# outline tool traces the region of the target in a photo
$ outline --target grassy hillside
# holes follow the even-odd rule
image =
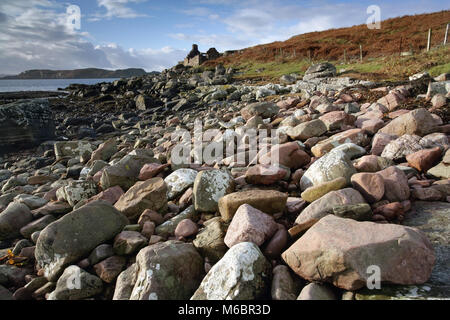
[[[311,63],[323,61],[331,61],[341,70],[347,70],[346,74],[358,77],[396,79],[403,79],[411,74],[427,70],[434,76],[444,72],[450,72],[450,58],[449,45],[442,47],[446,26],[450,21],[450,10],[435,13],[400,17],[382,21],[380,30],[369,30],[365,24],[348,28],[334,29],[295,36],[286,41],[260,45],[242,50],[238,53],[212,61],[207,62],[205,66],[210,67],[219,63],[236,68],[243,73],[241,78],[261,78],[261,80],[272,80],[284,74],[295,73],[303,73]],[[428,28],[432,28],[432,51],[426,52]],[[401,56],[400,52],[411,51],[413,56]],[[360,61],[360,43],[362,46],[363,62]]]

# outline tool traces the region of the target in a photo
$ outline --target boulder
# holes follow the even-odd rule
[[[107,283],[112,283],[121,272],[126,264],[126,258],[118,256],[112,256],[98,263],[93,266],[96,273],[100,279]]]
[[[295,127],[288,130],[287,133],[293,140],[298,140],[305,141],[310,138],[314,137],[318,137],[322,135],[327,132],[327,128],[324,122],[320,119],[316,119],[311,121],[305,122]]]
[[[276,165],[261,165],[261,164],[249,168],[246,172],[245,177],[246,182],[250,184],[254,184],[269,185],[273,184],[283,179],[289,175],[288,171],[285,169]]]
[[[291,275],[288,267],[284,265],[277,265],[273,270],[273,276],[271,290],[271,294],[272,300],[279,300],[284,301],[291,300],[296,300],[297,294],[297,285]]]
[[[391,134],[394,135],[401,136],[405,134],[423,136],[428,134],[434,131],[436,127],[435,121],[430,112],[423,108],[419,108],[400,116],[393,120],[383,128],[379,130],[379,133]]]
[[[120,255],[130,255],[136,252],[147,245],[148,241],[149,240],[140,233],[136,231],[123,231],[115,237],[113,247],[115,254]]]
[[[373,155],[380,156],[385,148],[391,141],[395,140],[398,136],[396,135],[387,134],[378,132],[374,136],[372,141],[372,145],[371,154]]]
[[[92,297],[102,292],[103,288],[103,284],[101,279],[85,271],[77,266],[73,265],[66,268],[56,284],[56,290],[49,294],[48,300],[80,300]]]
[[[388,143],[384,148],[381,154],[382,157],[393,160],[399,160],[404,158],[409,155],[417,152],[423,149],[423,147],[420,143],[421,139],[418,135],[412,135],[406,134]]]
[[[185,191],[194,184],[196,177],[198,172],[192,169],[178,169],[165,178],[164,181],[167,186],[167,196],[168,200],[171,200],[182,194]]]
[[[346,131],[336,134],[325,140],[321,141],[312,148],[311,147],[311,151],[316,157],[320,157],[329,152],[337,146],[349,143],[353,143],[360,146],[366,146],[369,140],[365,132],[361,129],[351,129]]]
[[[244,191],[232,193],[223,197],[219,201],[219,210],[223,220],[226,221],[230,221],[240,206],[244,204],[248,204],[253,207],[266,213],[271,214],[282,212],[284,210],[288,196],[286,194],[273,190],[247,190],[249,191]]]
[[[369,267],[376,266],[380,268],[380,281],[398,284],[421,284],[429,280],[435,261],[435,257],[431,243],[421,231],[413,228],[391,224],[380,224],[369,222],[359,222],[349,219],[340,218],[330,214],[322,219],[310,229],[286,251],[282,255],[283,260],[300,276],[310,281],[325,281],[343,289],[354,291],[366,286],[368,278],[372,275]]]
[[[304,287],[297,298],[297,300],[312,300],[316,301],[327,300],[337,300],[336,296],[332,290],[326,285],[324,284],[314,283],[310,283]]]
[[[330,192],[339,190],[343,188],[347,185],[347,181],[344,177],[340,177],[333,180],[317,184],[308,188],[302,192],[301,197],[304,200],[311,203],[325,195]]]
[[[163,178],[154,178],[144,181],[138,182],[119,198],[114,207],[120,211],[131,220],[135,220],[141,215],[144,210],[149,209],[160,212],[166,212],[167,208],[167,188]]]
[[[247,204],[242,204],[236,212],[227,231],[224,241],[226,245],[230,248],[238,243],[245,242],[252,242],[259,246],[261,246],[264,242],[272,237],[278,229],[277,225],[271,216]]]
[[[108,140],[103,143],[92,153],[90,161],[92,162],[96,160],[108,161],[117,151],[117,143],[116,139],[113,138]]]
[[[36,260],[39,266],[44,269],[44,273],[49,281],[55,281],[60,275],[65,267],[87,255],[100,244],[112,239],[121,231],[128,222],[126,217],[108,203],[101,201],[97,201],[88,204],[64,216],[58,220],[52,223],[42,230],[37,241],[35,254]]]
[[[409,199],[410,195],[410,191],[409,187],[408,180],[404,172],[396,166],[393,166],[379,172],[378,173],[384,180],[385,189],[385,193],[384,197],[391,202],[401,202]]]
[[[155,230],[155,234],[161,236],[167,236],[172,235],[174,234],[177,227],[180,222],[186,219],[198,220],[198,214],[195,209],[193,205],[191,205],[182,212],[176,215],[172,218],[170,220],[166,221],[158,226]]]
[[[251,104],[241,110],[241,114],[242,116],[246,121],[255,116],[261,116],[263,119],[270,118],[278,114],[279,110],[279,108],[276,104],[269,102],[257,102],[252,104]]]
[[[305,73],[305,76],[303,77],[303,81],[308,81],[319,78],[323,78],[334,77],[337,75],[337,71],[335,66],[330,63],[321,63],[319,64],[313,65],[309,67]]]
[[[4,211],[0,212],[0,240],[11,239],[20,236],[20,232],[21,228],[27,225],[33,220],[33,216],[29,208],[24,204],[15,202],[11,202]]]
[[[280,165],[292,169],[296,169],[301,168],[306,165],[310,163],[311,158],[302,148],[299,142],[290,142],[279,145],[275,145],[269,152],[265,154],[260,157],[260,164],[267,165]]]
[[[193,190],[193,197],[195,210],[201,212],[217,212],[219,199],[228,194],[234,192],[235,185],[233,177],[226,171],[220,170],[206,170],[198,173],[194,181]]]
[[[303,192],[309,187],[316,186],[322,183],[332,181],[341,177],[345,178],[346,182],[349,184],[352,175],[356,173],[356,170],[353,165],[349,156],[349,154],[339,149],[330,152],[325,155],[313,163],[303,175],[300,181],[300,187]]]
[[[432,168],[436,163],[436,162],[440,160],[442,153],[441,148],[435,147],[436,148],[423,150],[407,155],[406,159],[409,165],[414,168],[421,172],[425,172]]]
[[[188,300],[199,286],[204,274],[203,265],[203,260],[192,244],[184,243],[176,241],[169,241],[149,246],[141,250],[136,257],[136,280],[129,300]]]
[[[366,200],[366,201],[370,203],[374,203],[379,201],[383,198],[385,191],[385,184],[384,180],[382,176],[376,173],[357,173],[351,177],[351,181],[353,188],[360,192]]]
[[[270,285],[271,271],[271,266],[256,244],[249,242],[242,242],[229,249],[223,258],[213,266],[201,283],[199,287],[190,300],[256,300],[262,298],[266,293]]]
[[[73,207],[80,202],[84,200],[87,200],[93,196],[97,195],[97,186],[94,181],[89,180],[84,181],[74,181],[70,182],[67,186],[61,187],[57,192],[57,197],[59,201],[64,200],[70,204]]]
[[[355,122],[355,117],[343,111],[333,111],[325,114],[319,117],[319,118],[325,125],[327,130],[330,131],[338,130],[342,128],[343,126],[348,125],[353,125]]]
[[[137,268],[136,263],[134,263],[118,275],[116,283],[113,300],[129,300],[135,284],[137,275]]]
[[[301,213],[294,222],[303,230],[305,230],[309,228],[317,222],[324,217],[328,215],[332,212],[333,207],[343,205],[349,205],[365,203],[365,201],[361,194],[357,191],[351,188],[347,188],[341,190],[329,192],[324,196],[315,201],[305,209]]]
[[[94,151],[94,147],[90,142],[86,141],[61,141],[55,143],[54,148],[54,152],[57,160],[67,157],[74,158],[79,158],[86,153],[90,154]]]
[[[188,238],[194,235],[198,232],[198,227],[196,223],[189,219],[184,219],[179,222],[174,232],[174,236],[179,237]]]
[[[224,256],[228,249],[224,242],[225,232],[225,227],[220,218],[221,217],[217,217],[212,219],[205,222],[205,228],[200,231],[197,235],[193,242],[193,244],[202,256],[207,257],[212,263],[216,263],[218,261]]]
[[[103,190],[107,189],[114,186],[120,186],[123,190],[127,190],[137,182],[140,171],[145,164],[155,163],[159,162],[156,159],[146,154],[142,154],[138,155],[129,154],[124,157],[117,163],[115,165],[106,167],[103,171],[101,176],[100,183]]]

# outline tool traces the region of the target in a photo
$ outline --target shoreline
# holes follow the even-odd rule
[[[0,92],[0,104],[4,104],[18,100],[22,99],[26,99],[49,98],[55,98],[63,96],[67,96],[69,92],[60,90],[62,91],[18,91],[4,92]]]

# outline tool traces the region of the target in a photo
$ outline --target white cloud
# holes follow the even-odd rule
[[[98,6],[106,9],[106,13],[98,13],[94,14],[92,18],[88,19],[91,21],[97,21],[102,19],[123,18],[129,18],[146,17],[146,14],[139,13],[127,6],[128,4],[145,2],[148,0],[97,0]]]
[[[196,7],[192,8],[183,10],[181,11],[187,15],[194,16],[207,16],[212,14],[211,10],[205,7]]]
[[[102,46],[97,46],[96,49],[103,51],[114,69],[123,69],[132,66],[138,68],[143,68],[148,71],[161,71],[176,64],[176,62],[183,60],[187,53],[187,50],[181,50],[168,47],[164,47],[160,49],[152,49],[150,48],[137,50],[133,48],[126,50],[116,44],[110,44]]]
[[[219,51],[238,49],[243,48],[249,45],[256,45],[258,42],[252,42],[247,39],[242,39],[238,37],[233,35],[213,34],[197,34],[173,33],[168,35],[174,39],[198,44],[203,47],[204,51],[211,47],[215,47]]]
[[[160,70],[172,66],[186,55],[186,51],[173,49],[169,47],[158,49],[144,49],[140,50],[124,49],[115,44],[95,46],[86,39],[91,36],[87,33],[78,32],[67,26],[67,21],[64,7],[44,0],[1,0],[0,7],[0,67],[0,74],[13,74],[32,69],[69,69],[93,67],[111,69],[136,67],[143,68],[147,71]]]

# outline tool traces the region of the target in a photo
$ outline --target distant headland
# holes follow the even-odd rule
[[[112,78],[127,78],[129,77],[146,75],[147,73],[144,69],[136,68],[132,68],[120,70],[109,70],[93,68],[85,68],[87,69],[65,70],[31,70],[25,71],[17,75],[12,75],[0,77],[0,79],[89,79]]]

